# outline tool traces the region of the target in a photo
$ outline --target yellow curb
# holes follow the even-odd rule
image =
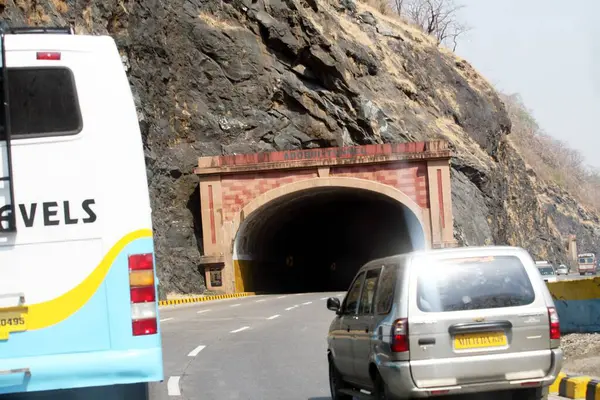
[[[585,399],[586,395],[587,385],[593,378],[585,376],[581,376],[579,377],[573,377],[567,379],[566,388],[566,392],[565,397],[572,399]]]
[[[558,394],[558,396],[573,399],[600,400],[600,383],[598,380],[588,376],[582,376],[568,375],[561,372],[558,376],[554,383],[550,386],[549,391],[550,394]]]
[[[209,301],[230,298],[234,298],[245,297],[255,295],[255,293],[251,292],[245,292],[243,293],[239,293],[219,295],[209,296],[195,297],[191,297],[175,299],[159,301],[159,307],[165,306],[185,304]]]
[[[560,372],[553,384],[549,387],[549,393],[552,394],[557,394],[559,393],[559,389],[560,383],[562,379],[567,377],[566,373]]]

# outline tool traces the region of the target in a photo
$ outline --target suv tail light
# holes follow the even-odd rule
[[[406,352],[409,350],[408,333],[408,319],[404,318],[395,321],[392,327],[391,336],[392,336],[391,347],[392,352]]]
[[[156,306],[156,294],[154,276],[154,265],[152,253],[130,255],[128,259],[131,306],[132,332],[134,336],[157,334],[158,328]]]
[[[554,307],[548,307],[549,323],[550,335],[549,335],[551,340],[560,339],[561,335],[560,334],[560,326],[558,313]]]

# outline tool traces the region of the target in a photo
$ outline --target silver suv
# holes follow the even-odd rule
[[[376,399],[394,399],[416,397],[429,397],[477,392],[512,391],[512,399],[539,399],[546,395],[562,366],[563,353],[560,347],[560,330],[558,316],[546,284],[540,277],[534,261],[524,249],[511,247],[469,247],[410,253],[369,262],[359,270],[341,305],[338,298],[329,298],[326,306],[338,314],[330,325],[328,337],[328,354],[332,399],[337,400],[365,397],[365,391]]]

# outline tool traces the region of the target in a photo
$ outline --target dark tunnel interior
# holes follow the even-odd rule
[[[240,229],[236,243],[237,255],[243,255],[252,262],[241,262],[241,273],[246,291],[261,293],[288,293],[338,291],[346,290],[358,269],[369,260],[410,251],[424,246],[424,234],[417,219],[410,209],[393,199],[381,194],[361,189],[339,188],[315,188],[291,194],[272,201],[254,212],[245,220]]]

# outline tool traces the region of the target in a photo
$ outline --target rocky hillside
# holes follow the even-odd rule
[[[541,182],[527,166],[506,137],[511,133],[511,123],[503,104],[491,86],[468,63],[436,45],[433,40],[412,27],[353,0],[145,0],[80,0],[0,0],[0,15],[9,25],[73,24],[77,32],[109,33],[117,40],[133,86],[146,147],[146,157],[153,204],[161,282],[167,291],[196,292],[203,290],[200,273],[194,268],[202,251],[197,211],[198,197],[196,177],[191,173],[198,156],[273,150],[446,138],[456,151],[452,173],[456,236],[462,244],[508,243],[523,246],[539,257],[562,261],[566,258],[562,236],[577,234],[579,247],[599,248],[598,217],[584,210],[567,194]]]

